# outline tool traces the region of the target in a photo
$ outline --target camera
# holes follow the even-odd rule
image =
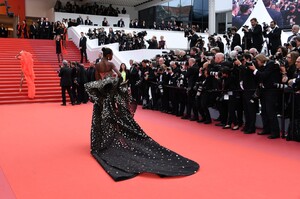
[[[189,29],[185,29],[184,32],[184,37],[188,37],[188,36],[192,35],[193,32],[192,29],[188,28]]]
[[[139,38],[142,38],[146,36],[147,34],[147,32],[145,31],[140,31],[142,32],[138,32],[137,35]]]
[[[177,87],[184,87],[184,75],[182,74],[180,74],[179,78],[177,80]]]
[[[280,89],[284,89],[288,88],[288,85],[284,84],[276,83],[274,83],[274,87]]]
[[[262,23],[263,27],[263,30],[266,31],[270,26],[265,22]]]
[[[196,98],[200,97],[201,94],[203,90],[203,82],[197,82]]]
[[[158,84],[158,90],[161,95],[163,95],[164,92],[163,87],[163,83],[161,80]]]
[[[245,25],[243,26],[242,27],[242,31],[245,32],[246,30],[247,28],[248,30],[249,26]]]
[[[214,76],[218,76],[219,74],[219,72],[216,72],[213,71],[209,72],[209,75]]]

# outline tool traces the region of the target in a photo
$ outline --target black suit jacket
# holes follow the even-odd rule
[[[60,82],[60,86],[63,87],[68,87],[72,85],[72,69],[68,67],[62,67],[59,72],[59,77],[61,77]]]
[[[264,36],[268,38],[269,38],[269,47],[270,49],[268,50],[271,50],[272,54],[275,54],[278,47],[282,45],[281,40],[281,29],[278,27],[276,27],[267,34],[264,31]]]
[[[187,73],[186,73],[185,77],[188,78],[188,88],[193,89],[194,86],[196,82],[199,75],[199,66],[196,64],[193,65],[193,66],[187,69]]]
[[[231,48],[231,50],[233,50],[235,46],[241,46],[241,38],[239,34],[237,33],[235,33],[232,39]]]
[[[120,21],[120,19],[117,24],[118,27],[125,27],[124,21]]]
[[[77,25],[83,25],[84,23],[83,24],[83,19],[81,18],[77,18]]]
[[[280,83],[281,81],[281,75],[280,71],[279,66],[274,64],[274,61],[268,61],[264,67],[265,68],[261,71],[257,71],[257,73],[255,74],[259,79],[259,81],[263,83],[264,88],[269,89],[275,88],[274,83]]]
[[[259,52],[260,51],[262,47],[263,41],[262,26],[258,24],[254,27],[254,28],[249,30],[252,40],[252,47],[256,48]]]
[[[137,68],[132,66],[129,71],[129,75],[128,77],[129,83],[131,86],[135,86],[136,82],[140,79],[139,74],[139,72]]]
[[[82,50],[86,50],[86,46],[87,38],[84,36],[80,38],[79,47],[83,48],[82,49]]]
[[[90,20],[85,20],[85,25],[93,25],[93,22]]]

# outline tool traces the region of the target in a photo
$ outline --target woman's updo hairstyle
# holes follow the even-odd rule
[[[104,55],[102,56],[107,57],[107,55],[112,54],[112,50],[109,48],[102,47],[104,48],[102,48],[103,54]]]

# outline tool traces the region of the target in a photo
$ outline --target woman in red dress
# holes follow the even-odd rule
[[[33,63],[32,54],[28,52],[24,51],[21,51],[20,53],[16,55],[16,58],[20,60],[21,64],[21,76],[20,89],[20,93],[22,90],[22,86],[24,78],[25,77],[28,89],[28,96],[31,100],[32,99],[35,97],[35,86],[34,82],[35,76],[33,68]]]

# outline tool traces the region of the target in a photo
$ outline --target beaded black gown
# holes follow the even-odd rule
[[[197,163],[182,156],[160,145],[156,142],[143,131],[133,118],[133,114],[136,108],[131,101],[130,95],[126,86],[118,84],[118,78],[108,77],[106,79],[90,82],[85,85],[86,90],[94,104],[92,120],[91,135],[91,153],[105,170],[115,181],[119,181],[129,179],[141,173],[153,173],[162,177],[171,176],[186,176],[191,175],[197,172],[200,166]]]

